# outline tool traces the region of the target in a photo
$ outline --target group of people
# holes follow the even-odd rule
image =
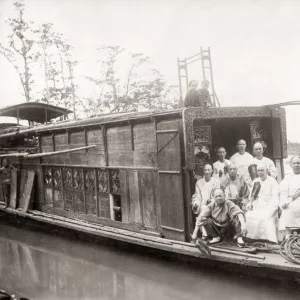
[[[263,156],[263,146],[259,141],[253,145],[253,156],[246,151],[246,144],[245,140],[239,140],[237,144],[238,151],[227,161],[226,156],[226,148],[220,147],[217,151],[219,160],[212,165],[204,165],[204,176],[196,182],[195,193],[192,197],[192,210],[197,215],[195,228],[191,238],[195,241],[201,231],[202,239],[210,244],[219,243],[230,231],[241,248],[245,246],[243,237],[277,243],[281,236],[285,237],[290,234],[294,228],[300,228],[300,156],[293,157],[290,162],[293,173],[285,177],[278,186],[277,179],[277,168],[272,160]]]
[[[189,84],[189,89],[186,95],[184,102],[184,106],[187,107],[209,107],[213,106],[209,92],[208,87],[209,89],[209,81],[205,79],[205,80],[202,81],[200,90],[196,88],[198,88],[198,82],[195,80],[191,80]]]

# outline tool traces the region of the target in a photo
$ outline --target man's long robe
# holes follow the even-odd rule
[[[194,213],[199,214],[200,214],[203,209],[210,201],[212,195],[211,195],[213,190],[220,187],[220,183],[218,178],[214,177],[212,177],[208,182],[203,178],[197,181],[195,187],[195,193],[192,197],[192,205]]]
[[[253,209],[246,212],[246,227],[248,232],[247,237],[252,239],[259,240],[268,240],[277,243],[277,233],[278,211],[279,203],[278,190],[278,186],[277,182],[273,177],[267,176],[266,180],[262,181],[261,178],[256,178],[253,183],[250,193],[251,194],[255,183],[259,182],[261,186],[257,199],[253,201]]]
[[[246,205],[249,201],[248,196],[249,198],[249,189],[247,184],[246,183],[242,178],[238,177],[234,180],[230,179],[230,177],[226,177],[226,178],[222,180],[220,186],[225,192],[225,198],[230,200],[237,204],[240,208],[244,210]]]
[[[280,184],[279,190],[280,192],[280,205],[285,203],[289,203],[288,208],[282,209],[282,213],[279,222],[279,231],[284,231],[288,227],[300,227],[300,197],[299,197],[293,201],[291,197],[292,197],[297,190],[300,189],[300,174],[291,174],[285,178]]]

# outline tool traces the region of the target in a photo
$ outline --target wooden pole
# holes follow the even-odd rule
[[[0,155],[0,157],[16,157],[33,158],[37,158],[41,157],[57,155],[62,154],[79,151],[88,149],[97,147],[95,146],[97,145],[92,145],[83,147],[76,148],[63,150],[59,151],[47,152],[34,154],[26,153],[14,153],[4,154]]]

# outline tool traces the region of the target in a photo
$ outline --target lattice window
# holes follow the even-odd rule
[[[79,190],[83,189],[83,172],[81,168],[73,168],[73,185],[74,189]]]
[[[61,168],[59,167],[54,167],[52,168],[53,180],[53,187],[56,188],[61,188],[62,184],[62,177]]]
[[[72,169],[69,167],[64,167],[63,172],[63,184],[65,188],[73,188],[72,177]]]
[[[101,193],[107,193],[108,191],[108,174],[106,170],[97,170],[98,186],[98,191]],[[117,186],[114,188],[118,190]]]
[[[92,170],[88,169],[90,170],[85,170],[85,189],[90,192],[94,192],[96,187],[95,184],[95,174],[94,170]]]
[[[117,169],[113,170],[110,170],[110,185],[111,189],[110,190],[111,194],[120,194],[120,187],[119,170]]]
[[[205,143],[211,144],[212,140],[211,133],[211,127],[209,126],[200,126],[202,127],[194,128],[194,144],[207,144]]]
[[[52,187],[52,172],[51,167],[45,167],[44,170],[44,183],[46,187]]]

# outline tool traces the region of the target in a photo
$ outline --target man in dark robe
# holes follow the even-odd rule
[[[248,186],[242,177],[239,177],[237,173],[237,168],[235,164],[231,164],[228,169],[228,174],[229,176],[224,177],[222,181],[221,182],[220,186],[225,192],[225,198],[232,201],[233,202],[237,205],[244,211],[246,211],[246,205],[247,205],[249,201],[248,196],[249,198],[249,191]]]
[[[200,98],[200,106],[207,107],[212,107],[213,105],[208,88],[209,88],[209,81],[205,79],[204,79],[201,84],[201,89],[198,90],[199,100]]]
[[[198,84],[199,83],[195,80],[191,80],[189,84],[189,89],[185,98],[184,102],[184,106],[187,107],[197,107],[201,106],[200,100],[199,98],[199,94],[197,90]]]
[[[203,212],[202,211],[196,221],[195,229],[192,236],[192,240],[196,241],[199,230],[202,226],[205,230],[207,235],[213,237],[209,244],[214,244],[220,242],[222,238],[230,229],[234,229],[235,233],[235,237],[233,238],[237,238],[238,246],[243,247],[245,246],[242,236],[247,234],[246,227],[245,218],[244,214],[240,208],[231,201],[225,199],[224,191],[220,188],[216,188],[213,193],[213,201],[208,204]]]

